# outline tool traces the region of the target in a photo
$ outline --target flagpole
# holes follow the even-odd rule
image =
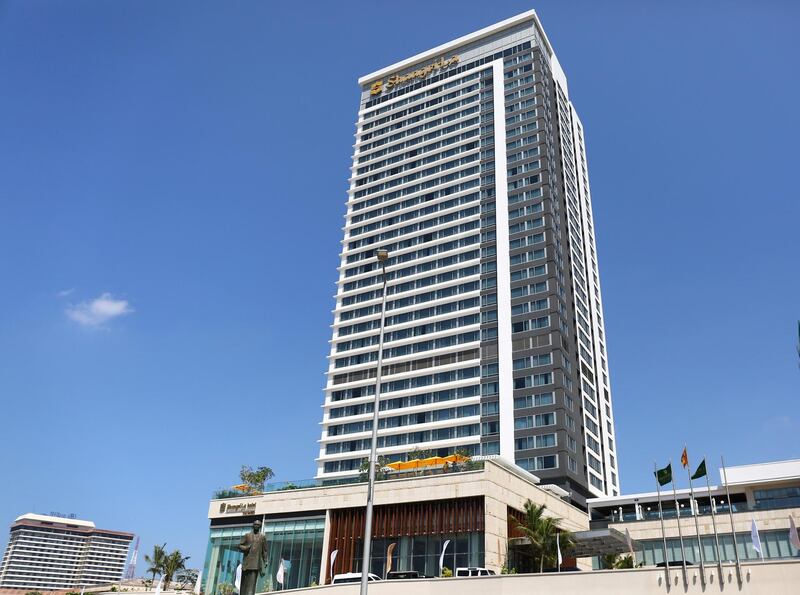
[[[713,501],[707,469],[705,475],[707,486],[709,499],[709,503],[711,510],[713,528],[714,532],[716,553],[717,563],[720,581],[723,579],[722,565],[718,533],[716,524],[715,513],[715,505]],[[708,458],[704,456],[704,463]]]
[[[656,463],[654,461],[655,479],[656,477],[658,500],[659,516],[662,533],[663,548],[663,552],[667,585],[668,591],[671,587],[671,580],[669,568],[669,562],[667,550],[667,544],[665,532],[660,490],[660,483],[658,479],[658,468]]]
[[[736,535],[732,506],[728,484],[726,468],[725,467],[724,459],[721,454],[721,460],[723,475],[728,503],[729,514],[731,526],[735,557],[738,584],[741,586],[742,582],[741,571],[741,566]]]
[[[673,493],[673,497],[676,513],[676,522],[681,550],[682,563],[684,583],[687,588],[688,586],[688,577],[686,565],[686,561],[685,548],[680,520],[680,506],[678,502],[674,477],[671,473],[671,481]],[[670,470],[671,469],[672,461],[670,458],[669,463]]]
[[[676,521],[679,537],[681,549],[682,563],[684,584],[688,589],[688,578],[686,566],[686,560],[684,543],[680,521],[680,508],[678,503],[674,477],[671,477],[675,508],[676,508]],[[670,470],[672,462],[670,458]]]
[[[695,501],[692,483],[688,454],[685,445],[684,452],[686,455],[686,464],[687,476],[689,481],[690,493],[690,505],[696,528],[696,533],[700,559],[701,584],[704,589],[706,585],[705,569],[702,543],[699,526],[699,522],[697,517],[699,512],[699,504],[696,511],[695,507],[696,503]]]

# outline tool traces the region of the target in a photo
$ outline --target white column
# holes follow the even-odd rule
[[[510,270],[508,208],[508,196],[505,125],[503,59],[498,59],[492,63],[493,75],[495,186],[495,199],[497,281],[499,384],[500,455],[514,463],[513,361],[512,356],[512,337],[510,291]]]
[[[331,521],[330,520],[330,511],[326,509],[323,537],[323,541],[321,554],[320,575],[318,582],[319,586],[326,584],[330,552],[329,553],[330,530]]]

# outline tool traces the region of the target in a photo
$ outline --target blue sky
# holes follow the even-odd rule
[[[281,481],[313,476],[340,237],[358,96],[356,77],[532,7],[537,9],[569,79],[571,95],[585,125],[599,252],[623,491],[651,490],[653,460],[677,459],[685,441],[694,459],[707,452],[713,468],[721,452],[734,464],[800,457],[800,376],[795,349],[800,290],[796,144],[800,87],[797,76],[799,4],[792,2],[306,2],[173,2],[0,0],[0,474],[0,546],[5,546],[5,526],[23,512],[71,511],[104,527],[140,533],[143,551],[164,540],[202,564],[207,534],[206,506],[213,489],[235,483],[240,464],[271,465]]]

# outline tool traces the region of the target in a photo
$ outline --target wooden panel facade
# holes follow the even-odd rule
[[[507,511],[507,534],[509,539],[516,538],[524,536],[523,532],[519,530],[518,523],[522,523],[525,517],[524,513],[508,506]]]
[[[374,508],[373,529],[373,538],[433,535],[474,532],[482,532],[484,528],[484,501],[482,496],[475,497],[377,506]],[[354,559],[363,539],[365,515],[365,508],[335,509],[330,511],[330,538],[328,552],[338,551],[332,575],[353,571],[361,564],[354,564]]]

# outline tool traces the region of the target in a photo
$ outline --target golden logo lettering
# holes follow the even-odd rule
[[[425,66],[403,75],[393,75],[387,79],[385,85],[383,80],[377,81],[373,83],[369,93],[373,96],[381,94],[384,89],[388,90],[415,79],[420,79],[425,78],[434,72],[448,68],[459,63],[460,58],[457,54],[447,59],[441,57],[436,61]]]

